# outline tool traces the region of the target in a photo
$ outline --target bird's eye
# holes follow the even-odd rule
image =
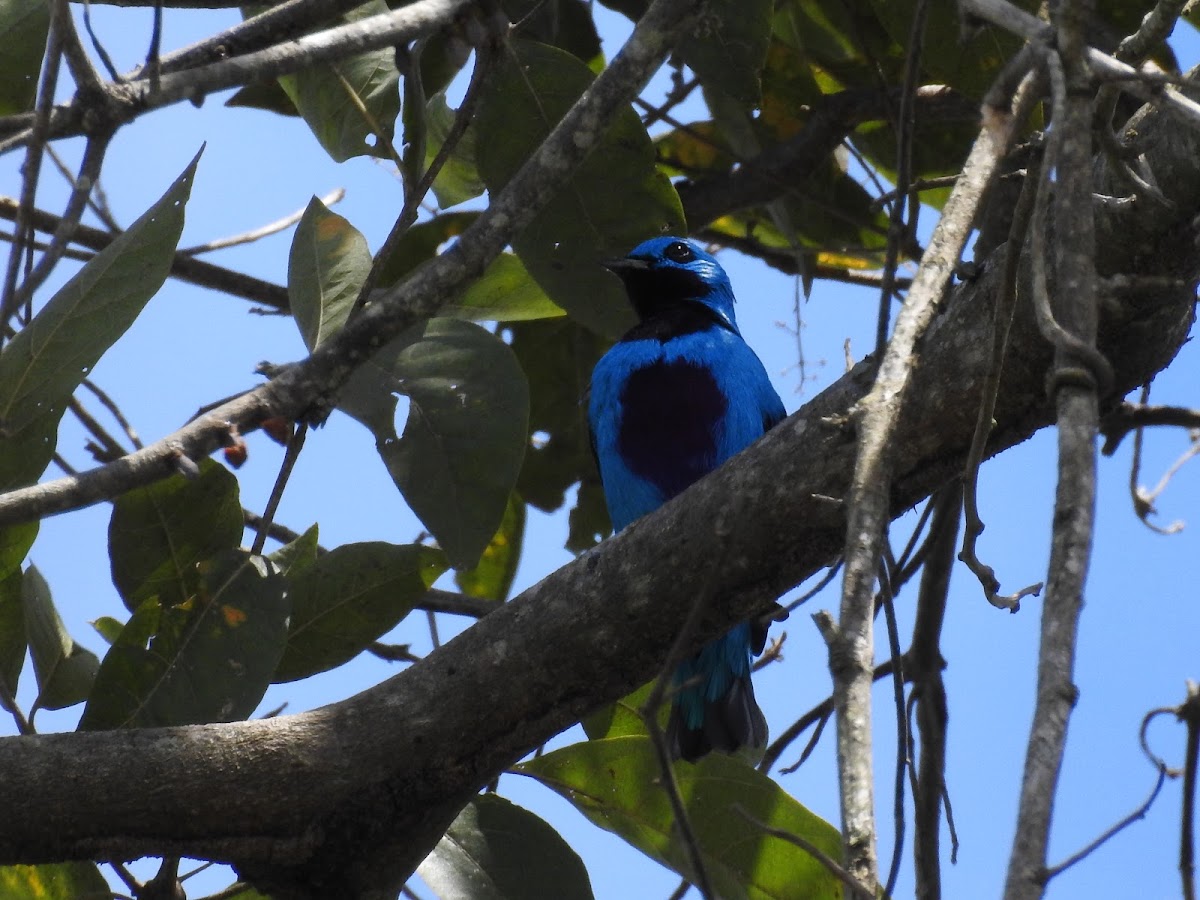
[[[693,250],[685,243],[681,241],[676,241],[667,246],[664,251],[666,258],[677,263],[686,263],[691,261],[695,258]]]

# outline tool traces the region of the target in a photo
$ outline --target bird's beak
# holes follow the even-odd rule
[[[641,258],[625,257],[600,260],[600,265],[622,278],[632,274],[649,270],[651,266],[649,261]]]

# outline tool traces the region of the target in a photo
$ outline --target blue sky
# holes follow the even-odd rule
[[[1190,563],[1200,550],[1200,468],[1186,466],[1159,502],[1160,524],[1183,518],[1190,526],[1170,538],[1153,533],[1134,517],[1128,495],[1131,440],[1112,459],[1100,459],[1100,514],[1083,618],[1077,676],[1082,695],[1073,717],[1051,845],[1052,861],[1072,853],[1144,800],[1156,776],[1138,749],[1137,731],[1146,710],[1182,701],[1185,678],[1199,678],[1200,615]],[[364,159],[331,163],[300,121],[223,106],[219,95],[197,110],[185,104],[147,116],[119,133],[108,156],[103,179],[118,219],[127,225],[159,196],[206,141],[189,208],[184,246],[239,232],[304,207],[310,197],[345,186],[347,198],[336,207],[377,249],[403,201],[399,182],[385,165]],[[1000,893],[1010,845],[1034,689],[1040,599],[1028,599],[1017,616],[990,608],[969,571],[954,572],[943,646],[950,708],[948,782],[961,844],[957,866],[944,865],[946,897],[984,897]],[[259,382],[252,369],[261,360],[284,362],[305,355],[294,322],[247,314],[248,303],[171,280],[93,373],[148,441],[170,433],[200,406]],[[742,331],[763,358],[790,412],[842,373],[845,340],[858,359],[873,345],[876,294],[819,282],[801,307],[805,378],[798,372],[794,281],[728,252],[721,256],[737,290]],[[276,519],[299,530],[319,521],[324,546],[367,540],[410,541],[422,530],[390,482],[366,429],[337,413],[307,443]],[[979,504],[988,526],[978,548],[1008,591],[1045,578],[1055,475],[1055,435],[1048,429],[984,467]],[[1146,819],[1049,885],[1051,898],[1179,896],[1177,861],[1180,785],[1170,781]],[[109,508],[103,505],[45,521],[30,558],[44,572],[71,633],[98,653],[104,646],[86,622],[125,611],[110,581],[105,541]],[[545,816],[585,858],[597,897],[654,898],[667,896],[679,879],[587,822],[560,798],[518,776],[504,776],[500,793]],[[808,613],[838,607],[837,583],[772,633],[788,632],[784,661],[756,675],[758,694],[775,734],[830,692],[825,650]],[[333,673],[270,689],[263,710],[286,702],[292,713],[346,697],[394,673],[394,666],[362,657]],[[838,809],[832,727],[807,765],[779,782],[811,809],[837,823]],[[890,683],[876,688],[877,784],[882,859],[890,858],[894,731]],[[531,515],[517,592],[567,561],[563,516]],[[149,34],[150,12],[95,7],[94,16],[122,71],[137,63]],[[286,279],[290,232],[212,256],[213,261],[280,283]],[[238,473],[244,506],[262,510],[283,452],[259,433],[249,437],[250,461]],[[1153,402],[1195,405],[1200,363],[1190,344],[1154,385]],[[167,11],[164,47],[181,46],[235,21],[234,13]],[[1142,481],[1151,483],[1188,445],[1184,432],[1163,430],[1148,434]],[[1171,763],[1182,763],[1183,730],[1167,718],[1150,728],[1150,744]],[[61,431],[59,449],[77,466],[87,465],[83,434],[68,416]],[[390,636],[421,654],[430,648],[422,616]],[[0,158],[0,192],[17,194],[19,154]],[[70,730],[80,714],[79,708],[37,717],[41,730]],[[604,13],[605,51],[611,57],[627,27],[621,18]],[[63,183],[48,171],[38,205],[60,208]],[[912,629],[912,592],[897,602],[902,644]],[[1200,56],[1191,34],[1176,46],[1185,68]],[[908,846],[896,897],[912,895]],[[31,673],[25,672],[20,700],[33,701]],[[442,618],[443,639],[466,622]],[[901,545],[912,517],[897,524],[894,541]],[[81,147],[76,141],[61,148],[74,161]],[[214,889],[225,882],[208,872],[203,883]],[[0,719],[0,734],[12,733],[11,723]],[[579,739],[574,729],[558,740]]]

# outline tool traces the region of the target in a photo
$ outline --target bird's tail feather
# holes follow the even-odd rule
[[[691,726],[679,697],[672,705],[666,735],[672,758],[695,762],[713,750],[731,754],[745,747],[765,747],[767,740],[767,722],[756,701],[750,675],[748,671],[733,678],[727,691],[717,698],[704,700],[703,713],[698,727]]]

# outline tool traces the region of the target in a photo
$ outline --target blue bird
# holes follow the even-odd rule
[[[603,263],[622,280],[639,320],[598,362],[592,374],[588,415],[594,449],[613,529],[619,530],[658,507],[762,436],[787,414],[759,359],[743,339],[736,324],[732,285],[716,259],[693,241],[662,236],[640,244],[624,259]],[[746,621],[686,660],[674,674],[675,695],[666,736],[674,758],[695,761],[714,749],[729,753],[744,747],[765,747],[767,723],[755,700],[750,674],[752,652],[761,653],[766,629]]]

